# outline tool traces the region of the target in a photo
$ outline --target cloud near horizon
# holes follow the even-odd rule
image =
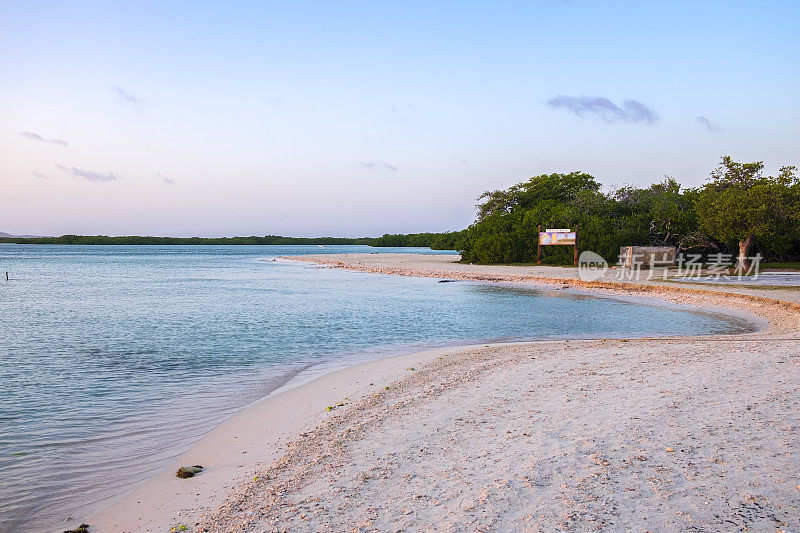
[[[131,106],[137,115],[143,115],[144,108],[147,104],[145,101],[119,86],[112,86],[111,91],[115,93],[121,103]]]
[[[551,108],[567,110],[580,118],[593,117],[598,118],[608,123],[620,122],[654,124],[660,119],[655,111],[648,106],[638,101],[630,99],[623,102],[620,107],[606,97],[573,96],[559,95],[546,101],[546,105]]]
[[[394,165],[387,162],[383,162],[379,165],[376,161],[362,161],[361,166],[368,170],[373,170],[381,166],[385,169],[391,171],[397,171],[400,169]]]
[[[74,176],[90,182],[101,183],[115,181],[121,179],[120,177],[111,172],[104,173],[85,170],[74,167],[66,167],[62,165],[57,165],[57,168],[70,173]]]
[[[61,139],[53,138],[45,138],[38,134],[34,132],[24,131],[19,134],[26,138],[46,143],[54,144],[65,147],[69,147],[69,144],[65,141]]]
[[[714,124],[710,120],[703,116],[697,116],[696,121],[702,126],[710,132],[716,132],[719,128]]]

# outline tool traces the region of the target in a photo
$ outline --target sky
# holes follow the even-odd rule
[[[0,0],[0,231],[16,234],[201,235],[377,236],[386,233],[458,230],[474,221],[476,197],[483,191],[505,188],[536,174],[581,170],[590,173],[608,189],[625,185],[645,186],[669,174],[688,187],[701,185],[724,154],[743,161],[763,160],[770,174],[783,164],[800,164],[800,2],[593,2],[585,1],[399,2],[146,2],[52,2]]]

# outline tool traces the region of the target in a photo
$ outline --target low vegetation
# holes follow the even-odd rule
[[[386,235],[379,237],[348,238],[332,237],[309,238],[274,236],[220,237],[222,238],[131,236],[112,236],[96,235],[92,236],[74,235],[65,235],[58,237],[0,237],[0,243],[36,244],[89,245],[366,245],[378,247],[428,247],[433,249],[446,250],[455,249],[455,244],[464,232],[453,232],[451,233],[429,233]]]
[[[270,235],[262,237],[255,236],[243,237],[230,237],[212,238],[190,237],[186,238],[174,237],[134,236],[106,236],[100,235],[92,236],[70,235],[65,235],[58,237],[41,237],[31,238],[9,237],[0,237],[0,243],[37,244],[94,245],[360,245],[369,245],[375,238],[345,238],[333,237],[305,238],[274,236]]]
[[[457,249],[458,244],[465,234],[465,230],[455,232],[433,233],[399,234],[386,234],[381,237],[371,240],[370,245],[378,247],[427,247],[436,250],[452,250]]]

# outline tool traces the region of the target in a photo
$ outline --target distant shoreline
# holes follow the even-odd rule
[[[390,247],[409,248],[429,248],[437,250],[449,250],[454,249],[457,232],[398,234],[385,234],[379,237],[289,237],[277,235],[220,237],[195,237],[143,236],[136,235],[122,236],[92,235],[77,235],[69,234],[56,237],[16,236],[0,231],[0,244],[78,245],[256,245],[280,245],[285,246],[298,245],[337,246],[358,245],[382,248]]]
[[[274,236],[254,237],[223,237],[217,238],[183,237],[127,236],[93,236],[66,235],[58,237],[0,237],[0,243],[5,244],[79,245],[241,245],[363,245],[372,246],[371,242],[379,239],[370,237],[358,238],[341,238],[335,237],[303,238]]]

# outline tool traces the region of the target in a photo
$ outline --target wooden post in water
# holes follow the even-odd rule
[[[579,258],[578,245],[579,231],[579,227],[576,223],[575,232],[574,257],[574,266],[576,267],[578,266]]]
[[[5,273],[6,277],[6,281],[10,280],[9,279],[9,275],[7,270]]]
[[[537,265],[540,265],[542,260],[541,251],[540,232],[541,234],[541,225],[538,225],[537,242]]]

